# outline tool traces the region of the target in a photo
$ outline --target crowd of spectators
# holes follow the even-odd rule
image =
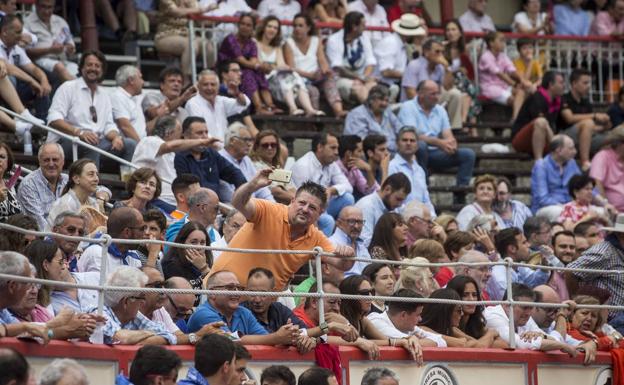
[[[293,345],[299,352],[334,351],[338,345],[356,346],[374,360],[380,357],[379,346],[400,346],[420,365],[424,347],[507,348],[510,344],[508,305],[491,306],[401,302],[402,297],[479,301],[483,299],[559,303],[561,308],[514,307],[515,346],[541,351],[560,350],[572,356],[584,351],[586,362],[592,361],[597,351],[619,347],[624,329],[624,312],[589,310],[579,305],[603,304],[624,305],[622,278],[583,272],[583,268],[621,270],[624,259],[624,172],[624,89],[605,114],[588,100],[592,73],[579,67],[567,75],[545,68],[530,41],[518,40],[516,61],[507,56],[505,39],[485,12],[486,0],[470,0],[465,15],[444,25],[445,41],[427,36],[431,21],[421,2],[401,0],[387,11],[375,1],[338,2],[320,1],[303,13],[297,2],[263,0],[255,11],[241,13],[237,23],[221,29],[223,36],[207,67],[192,80],[185,16],[220,11],[234,3],[160,1],[155,40],[157,50],[181,56],[181,67],[169,66],[160,73],[158,91],[144,90],[141,69],[126,64],[116,70],[114,91],[101,86],[108,62],[102,52],[84,50],[77,65],[70,60],[76,50],[66,21],[52,13],[55,0],[35,0],[35,10],[22,20],[8,8],[0,23],[0,41],[8,55],[0,58],[0,97],[27,122],[0,114],[0,122],[20,140],[44,122],[65,135],[50,133],[37,150],[38,168],[24,177],[9,145],[0,141],[0,221],[29,230],[52,231],[45,239],[0,229],[0,273],[69,283],[98,284],[104,265],[108,286],[223,290],[227,295],[161,294],[154,292],[105,292],[103,315],[97,315],[97,291],[0,280],[0,338],[27,334],[40,339],[83,340],[107,344],[196,345],[196,365],[183,384],[240,384],[238,363],[250,358],[230,344]],[[474,174],[476,152],[461,142],[482,108],[480,95],[512,109],[512,146],[533,155],[530,207],[513,197],[509,178]],[[253,116],[281,114],[284,106],[291,115],[344,117],[344,132],[324,130],[313,137],[309,151],[289,165],[292,177],[275,181],[274,170],[286,168],[290,154],[277,131],[257,129]],[[292,280],[315,256],[293,251],[317,248],[333,254],[321,256],[322,289],[326,293],[397,297],[396,301],[240,296],[240,290],[316,292],[320,284],[312,271],[301,283]],[[550,33],[562,19],[590,15],[574,0],[553,6],[553,17],[540,11],[540,1],[527,0],[513,27],[523,33]],[[126,181],[126,195],[116,197],[100,178],[100,153],[78,145],[78,160],[69,163],[76,140],[131,161],[140,168],[120,167],[120,177]],[[456,216],[436,210],[427,182],[432,171],[457,169],[453,202],[461,208]],[[610,23],[617,29],[624,1],[610,1],[587,27],[602,34]],[[424,267],[391,262],[496,262],[508,258],[527,265],[511,269],[511,294],[505,265]],[[488,32],[476,68],[467,56],[464,31]],[[315,32],[315,20],[342,21],[344,26],[324,41]],[[331,382],[332,371],[301,375],[299,384]],[[74,235],[100,239],[105,233],[116,240],[109,245],[64,239],[57,235]],[[223,360],[201,361],[207,347],[219,346]],[[123,242],[148,239],[173,241],[186,247]],[[123,39],[133,38],[132,22],[112,30]],[[366,24],[388,24],[393,32],[365,31]],[[179,365],[172,355],[167,371],[154,375],[171,376]],[[581,270],[563,273],[543,268],[567,266]],[[325,322],[319,321],[319,301],[324,301]],[[285,17],[293,20],[292,28],[279,23]],[[264,254],[227,248],[268,250]]]

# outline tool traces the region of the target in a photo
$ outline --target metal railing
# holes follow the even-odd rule
[[[97,238],[70,236],[52,232],[44,232],[28,230],[0,222],[0,229],[41,237],[49,236],[69,240],[98,244],[102,247],[99,286],[78,284],[5,274],[0,274],[0,279],[48,285],[65,288],[78,288],[98,291],[98,314],[102,314],[104,293],[110,291],[205,295],[232,295],[230,290],[192,289],[139,288],[106,286],[108,266],[108,248],[112,243],[136,245],[155,244],[184,248],[226,251],[237,253],[288,254],[314,255],[317,286],[316,293],[293,293],[289,291],[266,292],[260,291],[238,291],[238,295],[275,297],[328,298],[336,298],[354,300],[378,300],[399,302],[428,303],[437,303],[459,305],[508,305],[507,313],[509,325],[509,346],[514,349],[516,334],[513,315],[515,306],[530,306],[542,308],[567,308],[568,304],[526,302],[513,300],[512,271],[515,267],[531,267],[537,269],[589,273],[605,275],[622,275],[624,271],[616,270],[585,269],[530,265],[514,262],[509,258],[503,261],[491,262],[469,262],[421,263],[402,261],[359,258],[350,258],[350,260],[395,265],[421,267],[468,266],[472,267],[489,266],[505,266],[507,279],[507,299],[498,301],[490,300],[473,301],[423,298],[397,298],[389,296],[379,296],[324,293],[323,288],[321,257],[336,255],[324,251],[319,247],[312,250],[293,250],[249,249],[191,245],[165,241],[141,239],[114,239],[107,235]],[[578,305],[577,308],[602,309],[624,311],[624,306],[608,305]],[[325,322],[323,300],[318,301],[319,323]]]
[[[540,58],[546,68],[556,70],[565,74],[571,73],[573,69],[582,67],[590,69],[596,80],[590,92],[590,101],[603,103],[614,100],[618,90],[611,89],[624,83],[619,83],[624,77],[624,59],[622,41],[610,36],[592,36],[584,37],[564,35],[533,35],[518,33],[504,33],[507,39],[507,51],[513,56],[516,51],[516,41],[521,38],[530,38],[535,44],[535,58]],[[213,34],[215,27],[221,23],[237,23],[240,18],[232,16],[216,16],[190,15],[188,21],[190,49],[191,58],[196,58],[194,40],[198,23],[201,38],[205,39],[207,35]],[[475,72],[475,82],[478,86],[478,66],[480,53],[483,48],[483,44],[469,44],[469,53]],[[316,26],[321,33],[341,29],[342,23],[334,23],[316,22]],[[439,28],[428,28],[429,35],[444,39],[444,30]],[[391,28],[384,26],[367,26],[366,31],[393,32]],[[484,33],[467,32],[463,34],[466,39],[477,39],[485,37]],[[202,65],[207,68],[207,51],[202,43]],[[193,79],[197,76],[196,60],[191,59]],[[279,20],[283,26],[293,26],[292,20]],[[217,51],[217,42],[213,40],[215,56]],[[283,41],[289,36],[283,35]]]

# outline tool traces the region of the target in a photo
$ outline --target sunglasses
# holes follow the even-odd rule
[[[260,144],[260,147],[264,148],[262,149],[276,148],[278,144],[274,142],[267,142],[269,143],[264,143]]]
[[[165,286],[165,282],[163,281],[154,281],[156,282],[149,283],[145,285],[145,287],[152,288],[164,288]]]
[[[95,106],[91,105],[89,108],[89,113],[90,111],[92,121],[95,123],[97,123],[97,112]]]
[[[368,289],[366,290],[361,290],[356,293],[359,295],[369,295],[369,296],[373,294],[373,290],[372,289]]]
[[[173,307],[176,313],[176,319],[185,319],[189,316],[192,311],[191,309],[182,309],[176,305],[176,304],[170,294],[165,294],[168,299]]]

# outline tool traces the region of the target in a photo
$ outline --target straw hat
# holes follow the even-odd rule
[[[612,227],[605,227],[601,228],[605,231],[614,232],[624,232],[624,213],[619,213],[616,218],[615,225]]]
[[[405,13],[400,18],[392,22],[391,26],[393,30],[401,35],[408,36],[427,36],[427,31],[424,22],[419,16],[409,13]]]

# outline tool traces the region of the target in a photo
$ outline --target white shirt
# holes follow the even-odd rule
[[[171,333],[175,334],[176,333],[181,331],[174,322],[170,315],[164,307],[161,307],[153,312],[152,315],[151,320],[162,325],[165,329]]]
[[[247,180],[248,181],[252,180],[257,175],[257,170],[253,162],[249,156],[244,156],[240,161],[235,159],[225,148],[219,151],[219,154],[239,169]],[[234,185],[228,183],[221,180],[220,186],[222,188],[218,195],[225,197],[223,201],[230,202],[235,189]],[[268,187],[264,187],[252,193],[255,198],[268,200],[274,202],[275,200],[271,192]]]
[[[121,87],[118,87],[112,91],[110,95],[113,117],[114,120],[124,118],[128,120],[136,132],[140,139],[146,136],[146,122],[144,114],[141,107],[140,95],[134,96],[130,95],[126,90]]]
[[[101,138],[111,132],[119,132],[113,120],[111,103],[108,94],[102,87],[98,86],[93,96],[91,92],[82,77],[73,80],[64,82],[57,90],[52,100],[48,115],[48,124],[56,120],[64,120],[69,124],[77,128],[94,132]],[[47,143],[59,142],[60,137],[53,133],[48,133]],[[94,105],[97,116],[97,122],[93,121],[90,109]]]
[[[62,17],[52,14],[49,27],[37,16],[36,12],[31,12],[24,20],[24,26],[30,30],[37,38],[33,43],[33,48],[47,48],[52,46],[54,42],[75,45],[68,24]],[[51,54],[44,55],[43,57],[55,59],[59,59],[61,55],[49,53]]]
[[[270,15],[275,16],[282,20],[292,20],[296,14],[301,11],[301,6],[299,2],[295,0],[262,0],[259,4],[257,9],[258,13],[261,18],[265,18]]]
[[[486,307],[483,313],[483,315],[487,322],[486,326],[487,328],[496,330],[499,334],[500,338],[509,343],[510,339],[509,332],[509,318],[501,305]],[[515,341],[517,350],[518,349],[540,350],[543,337],[539,337],[527,342],[521,339],[520,335],[527,331],[544,333],[531,318],[525,326],[516,326]]]
[[[170,184],[177,176],[174,164],[175,153],[171,152],[156,156],[161,146],[165,142],[161,137],[151,135],[143,138],[138,142],[131,162],[140,167],[148,167],[156,170],[160,178],[163,179],[161,194],[159,198],[168,203],[175,206],[176,202]]]
[[[218,4],[218,8],[209,12],[204,13],[204,15],[209,16],[233,16],[240,12],[251,12],[252,8],[247,4],[245,0],[227,0],[219,2],[216,0],[200,0],[199,5],[203,7],[214,4]]]
[[[544,12],[540,12],[537,17],[535,25],[533,22],[528,16],[526,12],[522,11],[515,14],[513,23],[512,24],[512,32],[519,32],[518,26],[520,25],[528,29],[536,28],[542,26],[546,21],[548,15]],[[541,35],[545,34],[544,30],[541,30],[536,34]]]
[[[376,4],[373,12],[371,14],[362,0],[355,0],[355,1],[348,3],[348,11],[358,11],[364,15],[367,27],[389,27],[390,25],[387,18],[387,14],[384,8],[380,5]],[[381,31],[365,31],[364,34],[367,35],[371,42],[375,46],[389,33]]]
[[[435,333],[423,330],[417,326],[414,327],[414,330],[409,333],[405,333],[397,329],[390,319],[387,312],[379,313],[373,312],[366,317],[372,322],[376,329],[389,338],[404,338],[410,336],[415,336],[421,339],[428,339],[436,343],[438,347],[447,347],[447,343],[440,334]]]
[[[392,33],[386,35],[379,44],[375,44],[374,52],[378,62],[378,66],[377,68],[379,75],[384,82],[388,84],[398,83],[400,79],[386,78],[381,76],[381,72],[387,70],[393,70],[398,71],[402,74],[405,70],[408,62],[408,58],[404,43],[397,33]]]
[[[346,177],[342,172],[336,162],[334,162],[326,166],[322,166],[314,152],[310,151],[296,161],[292,169],[292,182],[297,188],[307,181],[311,181],[327,188],[332,187],[336,189],[339,196],[341,196],[346,192],[350,193],[354,190]]]
[[[224,237],[219,237],[218,239],[213,242],[211,242],[210,246],[215,247],[224,247],[222,248],[228,247],[228,245]],[[212,250],[213,260],[213,264],[216,262],[222,252],[223,251],[217,250]]]
[[[50,209],[47,219],[47,226],[45,231],[51,231],[54,221],[59,214],[65,211],[79,212],[81,207],[82,207],[81,203],[73,190],[70,189],[67,193],[60,197],[57,201],[53,203]],[[98,209],[98,207],[96,199],[92,197],[89,197],[85,206],[90,206]]]
[[[352,69],[363,75],[364,69],[368,66],[374,66],[378,63],[375,58],[370,40],[366,35],[363,35],[353,41],[346,48],[352,51],[356,49],[361,42],[363,48],[362,59],[360,65],[356,64],[356,68],[352,68],[348,61],[343,40],[344,34],[344,30],[341,29],[329,37],[327,41],[326,52],[329,63],[331,68],[340,67],[344,67]]]
[[[16,45],[9,49],[5,44],[4,41],[0,40],[0,58],[4,59],[6,62],[16,66],[21,67],[32,62],[23,48],[18,45]]]
[[[102,245],[95,244],[86,248],[77,263],[78,272],[100,272],[102,260]],[[107,274],[110,274],[118,268],[124,265],[121,259],[114,256],[107,252]],[[141,261],[135,258],[127,257],[128,266],[135,267],[139,270],[142,266]]]
[[[225,132],[228,126],[227,117],[243,112],[249,106],[250,102],[249,98],[245,95],[245,105],[240,105],[237,99],[217,95],[213,106],[209,101],[199,94],[197,94],[188,101],[185,106],[189,116],[198,116],[204,118],[208,127],[210,136],[220,139],[223,143]]]
[[[292,50],[294,59],[295,67],[297,69],[308,72],[316,72],[319,68],[318,57],[317,55],[319,43],[319,38],[315,36],[311,36],[309,45],[306,53],[301,52],[292,38],[291,36],[286,40],[286,44],[288,44]]]

